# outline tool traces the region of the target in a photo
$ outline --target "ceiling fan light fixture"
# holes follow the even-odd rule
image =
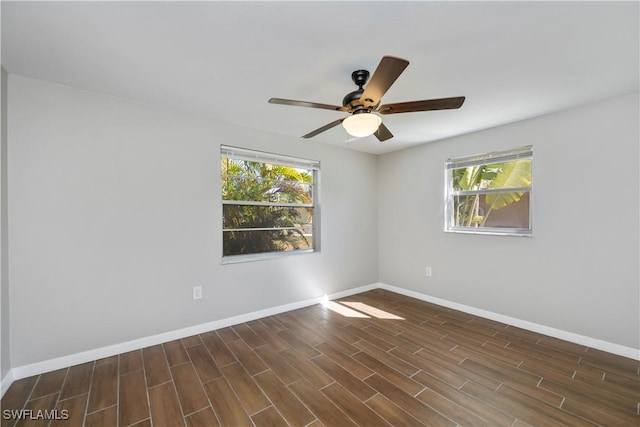
[[[365,137],[374,134],[377,130],[382,122],[381,117],[375,114],[369,113],[360,113],[358,114],[353,114],[342,121],[342,125],[349,135],[356,137]]]

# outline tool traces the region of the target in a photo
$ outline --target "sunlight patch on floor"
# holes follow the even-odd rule
[[[322,305],[333,311],[337,313],[346,317],[359,318],[370,318],[370,316],[335,302],[331,301],[328,301]]]
[[[348,302],[344,301],[340,303],[354,309],[380,319],[406,320],[404,318],[369,305],[361,302]]]
[[[327,294],[321,299],[321,304],[330,310],[346,317],[359,318],[369,318],[374,317],[380,319],[401,320],[405,320],[404,318],[361,302],[352,302],[344,301],[336,302],[329,300]]]

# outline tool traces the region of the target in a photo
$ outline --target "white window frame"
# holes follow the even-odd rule
[[[316,252],[320,252],[320,216],[319,195],[320,173],[320,161],[304,159],[271,153],[236,147],[221,145],[220,152],[220,158],[227,158],[287,166],[297,168],[311,170],[313,175],[312,190],[312,203],[308,204],[277,203],[248,201],[242,202],[231,200],[223,200],[220,192],[220,205],[224,216],[224,206],[232,204],[271,206],[283,206],[306,207],[312,208],[312,248],[289,251],[277,251],[248,254],[224,255],[224,246],[222,250],[222,264],[281,258],[285,256]],[[222,244],[224,244],[224,231],[230,231],[222,226]]]
[[[444,200],[445,210],[444,232],[479,234],[518,236],[531,237],[533,233],[532,203],[533,185],[533,179],[529,187],[522,187],[499,189],[486,189],[466,191],[457,190],[453,189],[453,170],[466,167],[510,161],[521,159],[533,159],[533,149],[530,145],[510,150],[500,151],[464,157],[446,159],[444,168],[445,176]],[[529,193],[529,209],[528,228],[502,227],[465,227],[455,226],[455,213],[454,202],[456,196],[475,195],[498,193],[518,192],[520,191]]]

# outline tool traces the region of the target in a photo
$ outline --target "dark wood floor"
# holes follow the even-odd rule
[[[534,333],[381,290],[375,290],[324,305],[318,305],[16,381],[2,398],[2,426],[183,426],[373,426],[390,425],[467,426],[640,425],[640,362]],[[6,420],[7,409],[25,409],[35,419],[41,410],[58,410],[49,413],[68,420]],[[352,310],[341,314],[334,309]]]

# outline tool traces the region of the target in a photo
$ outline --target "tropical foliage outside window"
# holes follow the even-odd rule
[[[531,173],[532,147],[528,146],[518,149],[448,160],[445,164],[446,199],[445,214],[445,231],[493,234],[532,235],[531,218],[531,192],[532,178]]]
[[[221,187],[223,214],[223,256],[259,254],[270,254],[279,252],[312,251],[317,248],[317,243],[314,239],[316,224],[316,209],[317,175],[319,168],[318,162],[309,161],[230,147],[221,147]]]

